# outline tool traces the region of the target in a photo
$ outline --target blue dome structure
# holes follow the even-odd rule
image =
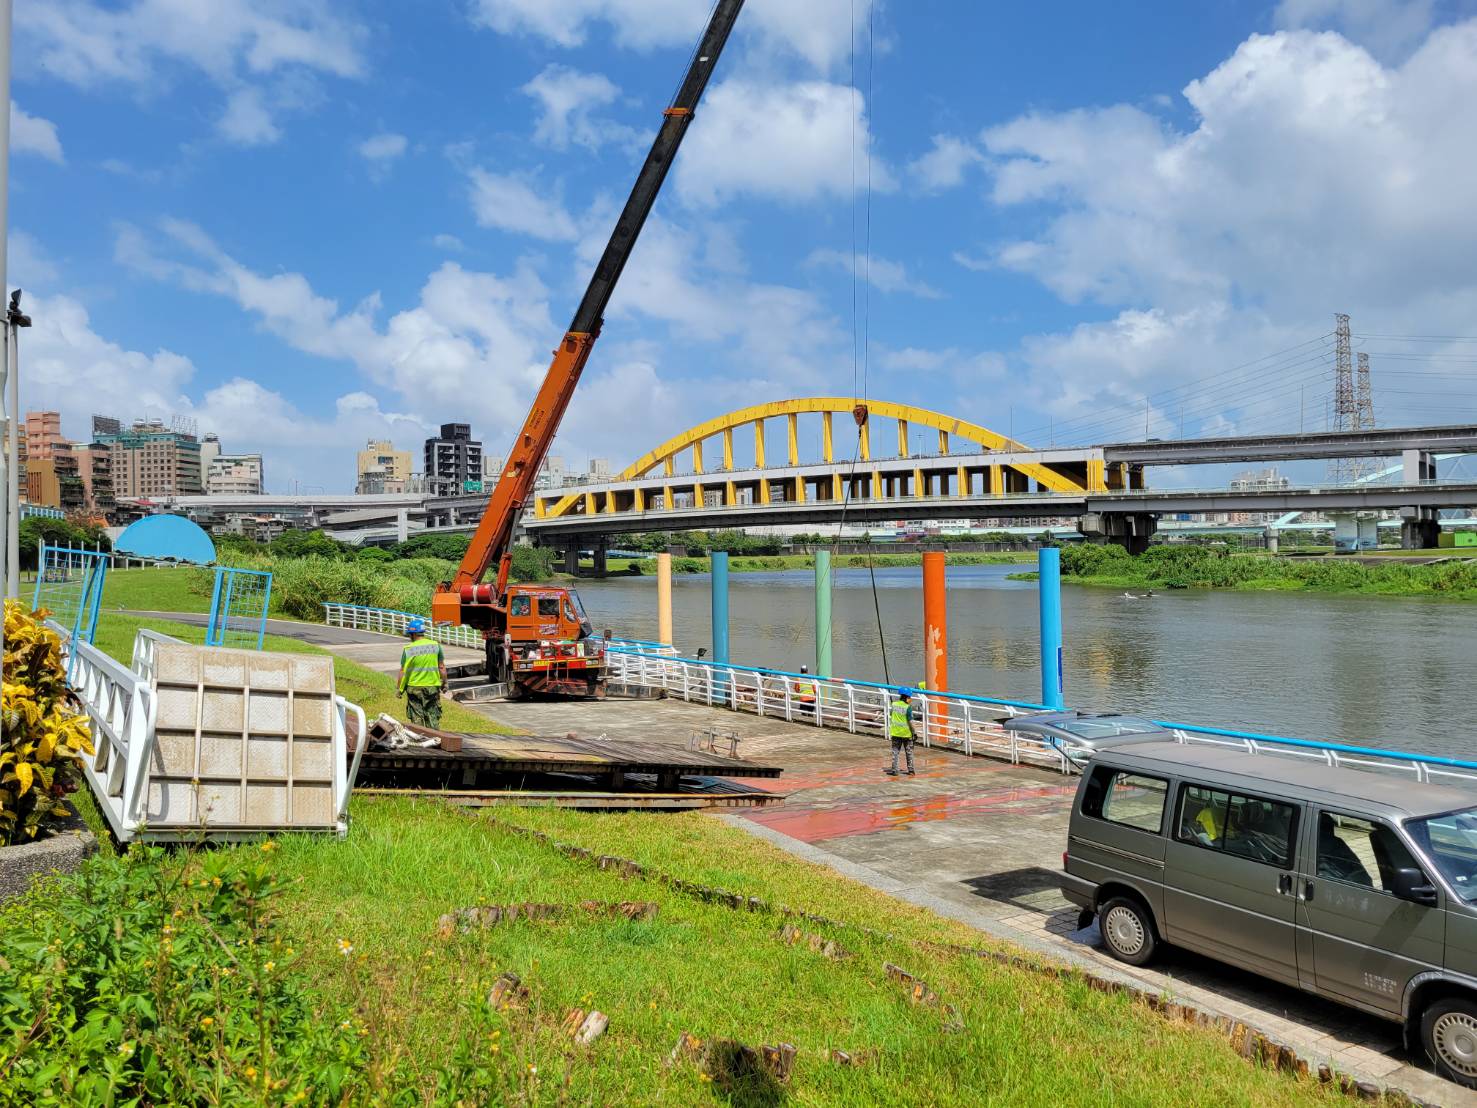
[[[216,558],[216,550],[209,534],[194,522],[182,516],[164,514],[145,517],[129,525],[119,536],[114,545],[115,552],[135,557],[204,565],[212,564]]]

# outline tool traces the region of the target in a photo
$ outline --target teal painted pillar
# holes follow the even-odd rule
[[[1060,550],[1053,547],[1042,547],[1038,553],[1040,617],[1040,641],[1042,690],[1041,703],[1051,709],[1064,709],[1063,686],[1063,655],[1060,582]]]
[[[713,551],[711,555],[711,569],[713,658],[714,662],[726,664],[730,662],[729,618],[729,554],[724,551]]]
[[[817,550],[815,556],[816,675],[823,678],[832,676],[832,584],[831,551]]]

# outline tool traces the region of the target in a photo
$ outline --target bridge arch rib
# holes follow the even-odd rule
[[[734,457],[734,431],[752,427],[755,433],[754,470],[778,469],[802,464],[798,456],[797,421],[801,415],[822,415],[823,462],[849,466],[851,456],[836,458],[833,446],[833,416],[844,414],[845,426],[851,426],[853,408],[864,402],[869,414],[860,431],[859,462],[870,462],[882,456],[873,451],[872,437],[875,420],[893,421],[898,428],[897,453],[885,455],[891,458],[909,458],[908,436],[911,428],[925,428],[939,432],[939,457],[951,454],[951,440],[978,444],[979,453],[1031,453],[1033,448],[976,423],[912,405],[883,400],[836,397],[808,397],[769,402],[732,411],[696,425],[658,445],[605,482],[612,484],[648,477],[660,467],[667,477],[676,477],[675,460],[683,452],[692,451],[692,473],[714,477],[735,470]],[[1071,473],[1043,462],[1020,459],[1001,462],[1002,466],[1038,484],[1044,490],[1057,493],[1078,493],[1103,486],[1102,465],[1089,463],[1084,474]],[[788,456],[784,463],[766,459],[764,424],[782,417],[788,421]],[[577,490],[558,498],[542,497],[539,516],[554,517],[580,512],[586,503],[586,493]],[[710,440],[722,438],[722,466],[705,467],[703,445]]]

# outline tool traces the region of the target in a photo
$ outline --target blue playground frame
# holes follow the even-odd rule
[[[248,649],[262,649],[270,602],[272,578],[272,572],[217,566],[216,570],[209,619],[206,632],[206,645],[220,647],[235,645]],[[234,613],[233,607],[251,605],[254,611],[246,615]],[[255,611],[255,600],[260,597],[260,611]],[[251,645],[254,624],[255,643]],[[241,641],[230,642],[233,637]]]

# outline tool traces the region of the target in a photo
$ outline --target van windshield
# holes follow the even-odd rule
[[[1477,902],[1477,807],[1442,815],[1407,821],[1405,827],[1415,841],[1426,853],[1459,896],[1466,902]]]

